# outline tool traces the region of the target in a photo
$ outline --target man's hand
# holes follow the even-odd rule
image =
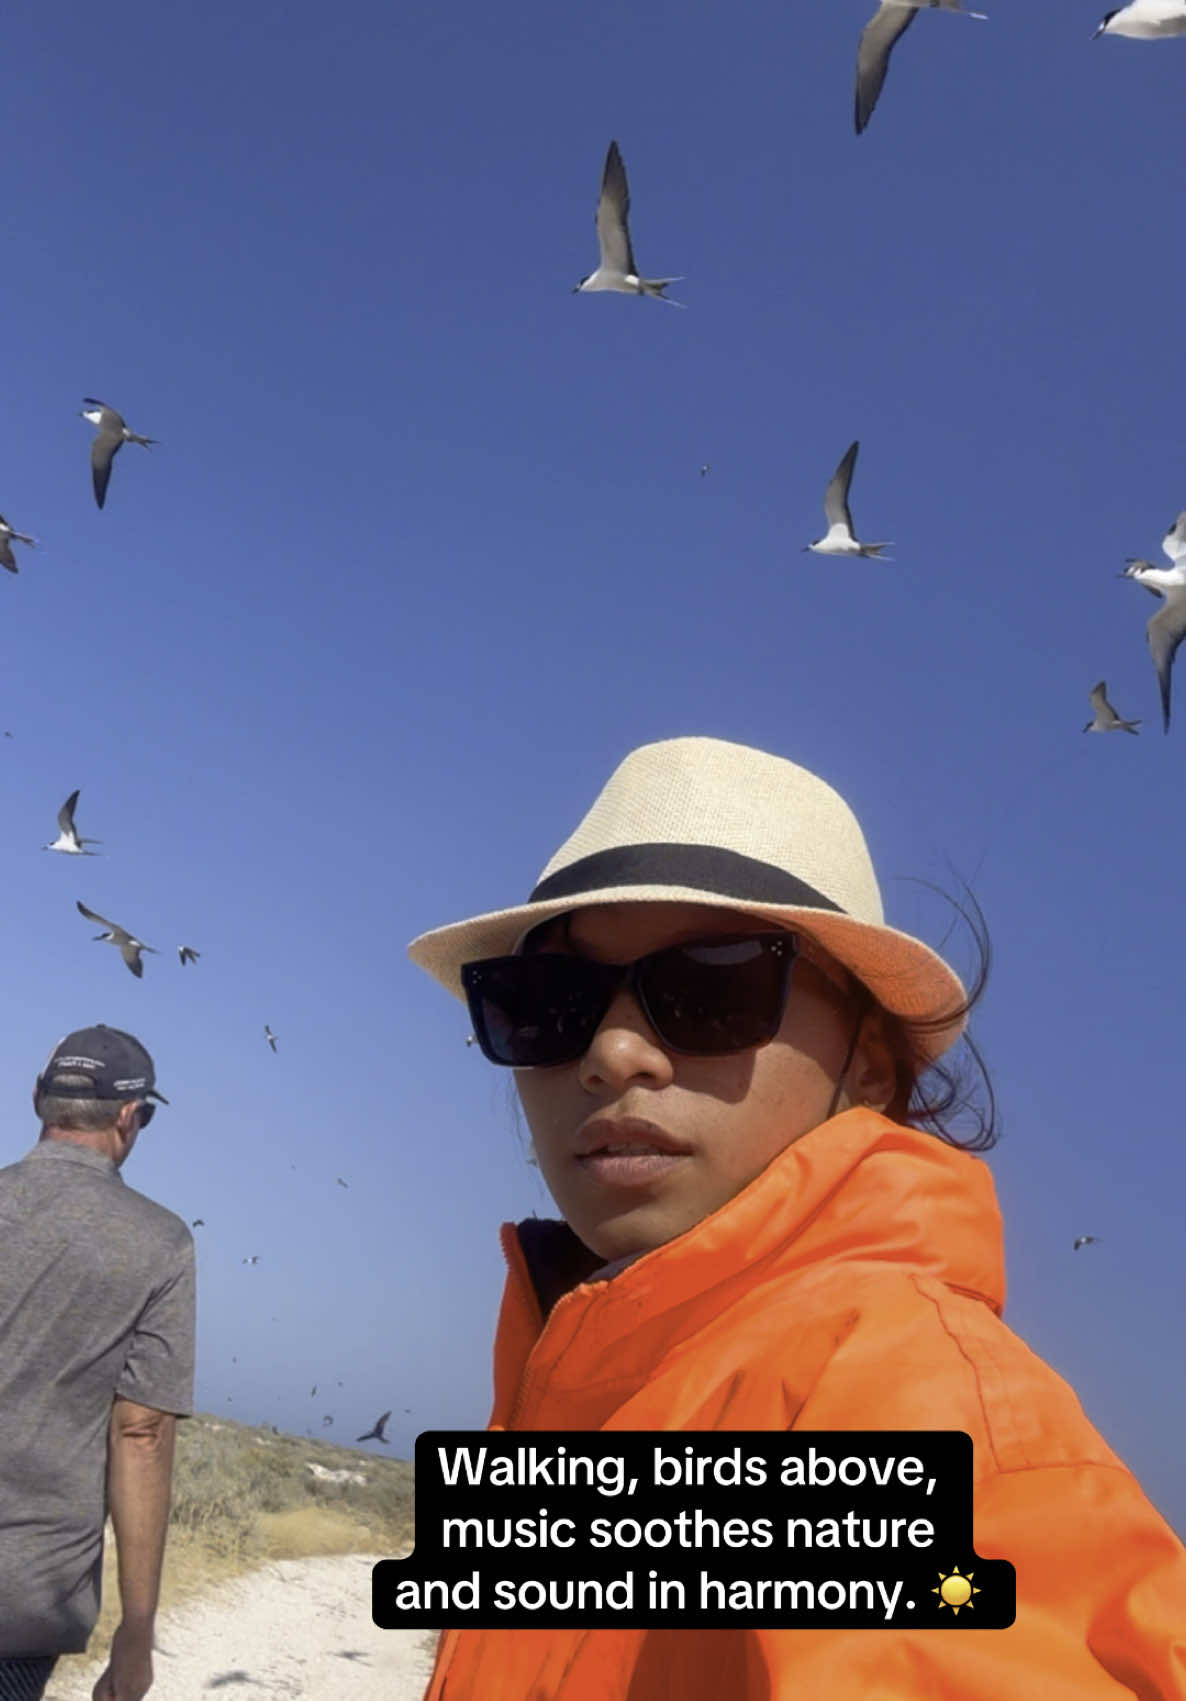
[[[92,1690],[92,1701],[141,1701],[151,1687],[153,1680],[152,1647],[152,1629],[130,1628],[121,1623],[114,1633],[108,1664]]]

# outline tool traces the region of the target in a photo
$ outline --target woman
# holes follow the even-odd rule
[[[956,974],[922,942],[884,926],[879,890],[859,825],[843,800],[817,777],[778,757],[714,740],[685,737],[634,750],[548,865],[527,903],[422,935],[410,955],[469,1004],[476,1038],[492,1062],[513,1067],[539,1168],[565,1221],[503,1225],[508,1274],[496,1337],[492,1428],[519,1430],[963,1430],[973,1438],[975,1552],[1016,1566],[1017,1620],[1008,1630],[815,1629],[446,1631],[426,1701],[771,1701],[775,1698],[986,1701],[1038,1693],[1054,1701],[1186,1697],[1186,1551],[1091,1425],[1070,1388],[1003,1324],[1002,1229],[989,1170],[967,1151],[915,1126],[926,1073],[961,1034],[970,1003]]]

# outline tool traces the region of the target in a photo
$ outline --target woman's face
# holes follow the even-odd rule
[[[620,989],[584,1056],[573,1064],[516,1072],[516,1081],[542,1175],[560,1211],[579,1238],[607,1261],[655,1248],[689,1229],[748,1185],[780,1152],[826,1119],[858,1018],[855,1003],[817,966],[800,958],[795,962],[781,1028],[771,1044],[734,1055],[697,1057],[672,1053],[659,1041],[630,990]],[[711,935],[765,930],[769,924],[728,910],[691,904],[641,903],[586,907],[544,929],[532,948],[573,953],[621,965],[670,945]],[[857,1102],[888,1103],[893,1089],[892,1062],[875,1016],[867,1017],[835,1108]],[[590,1155],[589,1148],[626,1133],[645,1145],[648,1131],[639,1121],[680,1148],[664,1162],[633,1166]]]

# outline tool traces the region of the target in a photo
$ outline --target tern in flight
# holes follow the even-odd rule
[[[98,853],[84,849],[86,845],[102,842],[94,839],[79,837],[75,826],[74,815],[81,790],[76,789],[68,798],[58,813],[59,837],[53,842],[40,847],[46,850],[70,854],[97,855]]]
[[[1093,39],[1105,33],[1137,39],[1152,40],[1186,34],[1186,0],[1131,0],[1131,4],[1107,12],[1094,33]]]
[[[124,929],[90,910],[80,902],[76,901],[77,910],[87,919],[101,926],[107,930],[94,938],[116,945],[127,967],[138,978],[142,977],[143,969],[141,954],[144,950],[155,953],[155,948],[148,946]]]
[[[1147,623],[1147,638],[1159,685],[1165,733],[1169,731],[1172,666],[1176,652],[1186,633],[1186,510],[1179,515],[1162,540],[1162,549],[1173,564],[1169,569],[1159,568],[1146,560],[1130,558],[1121,576],[1129,578],[1154,594],[1165,599],[1162,607]]]
[[[804,549],[830,555],[856,556],[884,559],[882,552],[890,543],[862,543],[855,537],[848,495],[859,448],[859,440],[851,444],[828,485],[824,498],[825,515],[830,529],[824,536],[806,545]]]
[[[19,571],[12,548],[13,541],[17,541],[33,547],[36,541],[30,536],[16,532],[0,514],[0,564],[10,572],[16,575]]]
[[[650,296],[677,307],[685,305],[671,300],[664,293],[670,283],[681,280],[677,278],[647,279],[639,275],[634,256],[628,224],[629,192],[624,164],[616,141],[611,141],[606,158],[595,221],[599,245],[599,263],[597,269],[579,282],[572,293],[610,291]]]
[[[392,1411],[388,1410],[377,1419],[372,1429],[357,1438],[357,1442],[361,1443],[371,1439],[376,1439],[384,1444],[390,1444],[384,1432]]]
[[[1100,681],[1088,695],[1094,711],[1094,718],[1084,726],[1083,732],[1105,732],[1113,730],[1123,730],[1135,735],[1140,724],[1140,720],[1130,721],[1122,719],[1106,697],[1106,681]]]
[[[983,20],[986,14],[966,10],[959,0],[884,0],[861,34],[858,50],[855,101],[855,127],[858,135],[864,131],[872,115],[886,78],[891,53],[897,42],[923,9],[936,8]]]
[[[277,1036],[273,1034],[269,1025],[265,1024],[265,1038],[274,1054],[277,1050]]]
[[[178,948],[179,959],[183,967],[189,962],[195,962],[200,958],[200,953],[193,949],[185,945],[179,945]]]
[[[120,414],[95,398],[83,397],[87,406],[80,415],[98,429],[91,447],[91,459],[94,494],[98,508],[103,509],[114,457],[126,441],[149,447],[158,441],[131,431]]]
[[[1073,1248],[1074,1251],[1078,1251],[1082,1247],[1093,1244],[1099,1243],[1099,1237],[1091,1235],[1083,1235],[1075,1238]]]

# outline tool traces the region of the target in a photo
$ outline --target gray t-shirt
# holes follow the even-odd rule
[[[97,1618],[106,1507],[107,1434],[115,1395],[178,1416],[192,1412],[195,1314],[194,1251],[191,1231],[177,1216],[124,1184],[111,1159],[88,1148],[59,1140],[42,1140],[23,1160],[0,1170],[0,1657],[82,1652]]]

